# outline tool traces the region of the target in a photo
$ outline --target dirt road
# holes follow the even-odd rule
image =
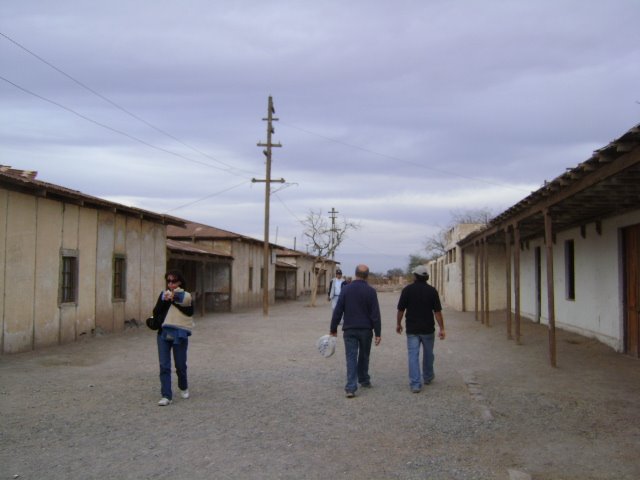
[[[494,318],[490,329],[476,322],[471,314],[445,311],[448,340],[436,342],[436,380],[419,394],[412,394],[408,387],[405,338],[394,333],[396,293],[380,293],[383,322],[383,344],[373,348],[371,366],[373,389],[359,390],[356,399],[344,398],[344,349],[340,340],[335,356],[324,360],[315,350],[315,340],[328,330],[330,305],[308,308],[304,301],[273,305],[266,319],[261,310],[201,317],[190,341],[189,356],[190,400],[175,398],[172,406],[158,407],[159,387],[155,333],[143,327],[74,344],[0,358],[0,479],[166,479],[516,479],[640,479],[640,362],[580,336],[558,331],[558,369],[548,367],[546,327],[527,323],[523,327],[523,345],[506,340],[502,319]]]

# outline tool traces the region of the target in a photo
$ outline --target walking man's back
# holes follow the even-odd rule
[[[435,324],[434,315],[439,327],[439,338],[444,341],[445,335],[444,324],[439,294],[435,288],[426,283],[429,277],[426,267],[420,265],[413,270],[415,281],[403,289],[398,302],[397,313],[397,325],[396,330],[399,335],[403,332],[402,320],[406,313],[406,328],[410,387],[413,393],[419,393],[424,385],[430,384],[435,375],[433,370],[434,356]],[[421,345],[423,350],[422,372],[421,373],[419,358]]]
[[[350,398],[354,397],[359,384],[365,388],[371,387],[369,371],[369,359],[372,341],[375,333],[375,346],[379,345],[381,340],[381,321],[379,305],[376,291],[367,282],[369,271],[367,265],[357,265],[355,273],[356,279],[347,285],[343,286],[337,303],[332,315],[330,330],[331,336],[337,336],[337,329],[341,319],[343,320],[343,333],[347,370],[347,381],[345,387],[346,396]]]

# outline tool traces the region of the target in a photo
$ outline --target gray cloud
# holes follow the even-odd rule
[[[201,154],[127,115],[30,55],[5,38],[0,36],[0,75],[23,88],[127,135],[105,129],[0,80],[0,163],[40,171],[39,178],[93,194],[162,212],[186,205],[170,213],[261,238],[264,184],[251,184],[251,177],[264,178],[264,158],[255,143],[266,140],[266,98],[273,94],[279,119],[274,137],[284,148],[274,150],[273,175],[293,183],[272,198],[272,236],[301,248],[301,220],[309,209],[328,211],[332,207],[363,225],[345,244],[344,255],[359,252],[396,259],[420,250],[424,237],[448,223],[451,210],[485,206],[498,213],[639,122],[640,68],[639,8],[634,0],[618,0],[593,4],[575,1],[434,1],[272,2],[73,1],[33,1],[0,4],[1,32],[131,112],[207,155]]]

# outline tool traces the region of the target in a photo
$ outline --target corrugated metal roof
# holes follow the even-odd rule
[[[201,245],[188,242],[184,242],[167,238],[166,244],[168,249],[173,252],[178,252],[192,254],[212,256],[230,259],[234,259],[231,255],[215,249],[206,247]]]
[[[0,187],[30,195],[64,202],[100,210],[110,210],[125,215],[140,218],[157,223],[169,225],[183,225],[184,221],[178,218],[120,204],[95,197],[70,189],[36,179],[37,172],[17,170],[7,166],[0,166]]]
[[[502,243],[504,239],[504,229],[517,223],[522,240],[544,235],[544,220],[543,211],[547,208],[552,219],[553,231],[556,232],[598,221],[616,215],[622,214],[640,207],[640,124],[632,128],[619,138],[593,153],[590,158],[559,176],[491,220],[485,229],[471,234],[458,243],[464,247],[481,238]]]

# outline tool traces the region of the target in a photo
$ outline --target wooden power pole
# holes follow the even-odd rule
[[[335,224],[336,220],[336,214],[340,212],[335,210],[335,207],[332,207],[331,211],[329,212],[332,224],[331,231],[331,259],[333,260],[335,257],[335,249],[333,248],[336,240],[336,228]]]
[[[266,179],[257,179],[253,178],[252,182],[265,182],[265,206],[264,229],[263,266],[262,278],[263,292],[263,315],[267,316],[269,312],[269,266],[270,262],[269,247],[269,221],[270,205],[271,183],[283,183],[286,181],[282,178],[274,180],[271,179],[271,171],[272,147],[283,147],[280,143],[274,144],[272,141],[272,135],[275,131],[273,124],[274,121],[278,121],[278,119],[273,117],[275,110],[273,104],[273,99],[269,95],[268,102],[268,113],[267,118],[263,118],[263,121],[267,121],[267,139],[266,143],[258,143],[257,146],[264,147],[263,153],[266,158]]]

